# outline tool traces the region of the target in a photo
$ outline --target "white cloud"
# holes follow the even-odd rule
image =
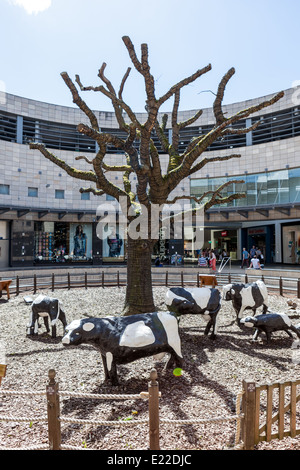
[[[23,7],[28,14],[36,14],[40,12],[48,9],[51,5],[52,0],[9,0],[9,2],[13,4],[18,6]]]

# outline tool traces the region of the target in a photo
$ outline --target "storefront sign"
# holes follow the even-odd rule
[[[222,237],[227,237],[228,233],[228,231],[222,231],[221,234]]]
[[[261,227],[259,228],[254,228],[248,229],[248,235],[255,235],[264,234],[266,233],[266,229],[265,227]]]

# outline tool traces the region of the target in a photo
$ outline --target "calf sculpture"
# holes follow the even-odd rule
[[[174,363],[176,367],[182,367],[183,361],[181,350],[181,344],[178,327],[178,321],[175,315],[168,312],[162,312],[147,313],[121,317],[92,318],[75,320],[66,327],[66,333],[62,340],[63,346],[75,346],[85,343],[89,343],[99,350],[102,358],[105,375],[105,381],[110,380],[112,385],[118,385],[117,365],[129,363],[138,359],[153,355],[160,359],[165,354],[160,353],[169,353],[171,355],[166,367],[171,368]]]
[[[194,314],[198,314],[202,315],[204,319],[208,321],[205,330],[204,334],[207,335],[212,327],[211,339],[215,339],[218,328],[218,313],[221,307],[221,295],[218,289],[205,287],[201,288],[183,288],[179,287],[177,288],[170,288],[166,295],[166,303],[168,310],[177,314],[177,315]]]
[[[292,323],[290,319],[286,314],[282,313],[278,313],[270,312],[270,313],[259,315],[255,317],[248,316],[243,319],[241,319],[241,323],[248,327],[256,328],[253,337],[253,341],[257,340],[258,336],[263,332],[266,334],[267,342],[268,344],[270,341],[272,332],[279,331],[285,331],[289,336],[293,338],[292,331],[300,338],[300,331]]]
[[[234,309],[237,315],[237,322],[240,327],[240,321],[245,309],[252,309],[254,316],[258,307],[263,307],[263,314],[267,313],[268,307],[268,294],[266,286],[263,281],[258,280],[258,281],[248,284],[239,283],[233,284],[229,284],[223,287],[223,300],[227,301],[231,301]]]
[[[38,321],[41,316],[44,320],[44,324],[47,332],[50,332],[49,325],[49,317],[51,322],[51,328],[52,338],[56,338],[56,324],[58,319],[60,320],[65,328],[67,324],[66,317],[64,312],[61,306],[59,299],[46,296],[40,294],[33,302],[31,306],[31,313],[28,325],[27,326],[27,335],[37,335],[38,331],[39,323]]]

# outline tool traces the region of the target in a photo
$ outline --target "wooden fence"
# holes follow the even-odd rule
[[[161,397],[156,370],[152,369],[148,386],[148,392],[142,392],[138,395],[102,395],[59,391],[58,383],[55,379],[55,372],[52,368],[48,373],[49,381],[46,387],[47,411],[45,418],[36,418],[40,422],[48,423],[48,434],[49,444],[37,445],[33,448],[26,448],[22,450],[35,450],[39,449],[58,450],[82,450],[82,447],[69,446],[62,443],[61,424],[75,423],[79,425],[89,424],[99,426],[126,426],[144,424],[148,424],[149,436],[149,450],[160,450],[159,430],[161,423],[167,423],[171,431],[172,424],[187,425],[191,424],[197,425],[230,421],[236,420],[235,449],[244,450],[253,450],[256,444],[263,441],[270,441],[274,439],[282,439],[288,436],[293,438],[300,434],[300,428],[297,428],[297,413],[296,406],[300,398],[297,387],[300,383],[300,379],[290,381],[261,385],[249,380],[244,380],[242,389],[236,398],[236,415],[220,416],[203,419],[187,419],[183,420],[163,419],[159,417],[159,401]],[[71,398],[127,400],[148,399],[149,418],[129,421],[111,421],[87,420],[71,418],[67,418],[61,415],[60,406],[60,396]],[[0,421],[26,422],[35,420],[35,417],[28,417],[4,416],[0,413]],[[6,395],[35,394],[35,392],[11,391],[0,388],[0,393]],[[5,371],[0,368],[0,376],[5,376]],[[42,396],[43,392],[36,393]],[[0,446],[0,450],[6,449]],[[276,397],[274,391],[278,392]]]
[[[296,407],[300,398],[300,394],[296,387],[300,384],[300,379],[283,382],[278,382],[271,384],[257,385],[253,382],[249,381],[244,381],[243,388],[245,393],[243,403],[244,422],[242,427],[244,434],[242,438],[244,442],[244,449],[249,450],[253,449],[256,444],[263,441],[269,442],[274,439],[282,439],[289,436],[293,438],[300,434],[300,428],[297,429],[296,417],[297,413]]]
[[[123,272],[112,270],[108,272],[102,271],[97,272],[67,273],[36,274],[29,276],[17,276],[13,278],[10,287],[10,293],[17,295],[27,292],[33,292],[34,295],[38,290],[52,290],[77,288],[106,287],[119,287],[126,286],[127,280],[127,276],[126,271]],[[260,279],[264,281],[269,291],[278,293],[282,295],[286,294],[295,296],[300,299],[300,278],[292,278],[269,276],[262,274],[253,275],[241,274],[230,274],[216,273],[217,282],[220,287],[228,283],[235,282],[251,282]],[[152,283],[154,287],[171,286],[196,287],[200,287],[199,275],[198,271],[163,270],[161,271],[152,273]]]

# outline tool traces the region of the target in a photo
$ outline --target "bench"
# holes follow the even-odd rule
[[[6,290],[7,294],[7,298],[10,299],[10,296],[9,287],[12,281],[13,280],[2,280],[4,281],[0,281],[0,299],[2,296],[2,290]]]
[[[212,275],[201,275],[200,273],[199,277],[200,283],[200,287],[207,286],[212,286],[213,288],[218,285],[217,281],[216,276]]]

